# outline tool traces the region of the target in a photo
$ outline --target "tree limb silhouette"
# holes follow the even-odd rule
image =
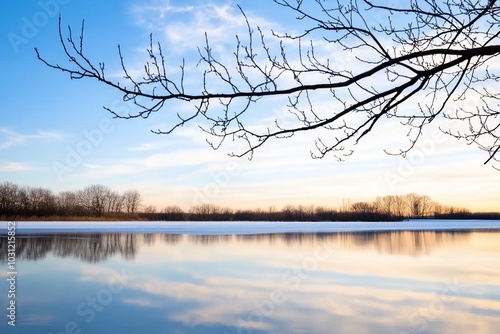
[[[255,150],[272,138],[286,138],[300,132],[325,129],[332,132],[316,139],[312,157],[321,158],[332,151],[339,160],[352,153],[352,146],[375,129],[384,118],[408,127],[408,143],[395,153],[404,155],[413,148],[426,126],[439,116],[453,124],[465,125],[463,130],[456,125],[442,131],[476,145],[488,154],[485,163],[499,161],[500,139],[500,92],[493,90],[499,79],[495,59],[500,53],[499,36],[500,8],[495,1],[409,0],[394,7],[365,0],[348,2],[332,1],[272,0],[275,4],[293,13],[304,28],[302,32],[281,34],[273,31],[267,36],[260,27],[253,27],[245,12],[239,8],[248,28],[244,38],[237,35],[232,60],[223,62],[213,49],[206,33],[204,45],[198,49],[202,71],[197,79],[196,73],[187,71],[185,59],[176,71],[169,71],[161,44],[154,42],[151,34],[148,48],[149,62],[145,63],[143,77],[138,77],[128,72],[120,45],[118,51],[123,73],[123,82],[106,78],[104,63],[94,63],[83,53],[84,23],[76,40],[70,26],[65,34],[59,18],[59,39],[69,63],[64,66],[47,61],[36,49],[37,57],[49,67],[68,73],[71,79],[94,79],[121,92],[124,100],[136,106],[136,112],[123,115],[105,106],[116,118],[147,118],[157,112],[171,112],[173,100],[193,104],[192,113],[179,112],[171,128],[152,131],[158,134],[167,134],[189,123],[196,123],[215,140],[208,143],[216,150],[226,140],[244,141],[246,147],[230,155],[252,157]],[[294,116],[292,120],[279,115],[270,123],[259,108],[266,108],[264,99],[285,98],[288,111]],[[201,83],[199,89],[186,84],[187,79]],[[264,120],[257,126],[249,119],[254,116]],[[330,101],[328,108],[319,105],[326,97]],[[351,59],[350,68],[337,59]]]

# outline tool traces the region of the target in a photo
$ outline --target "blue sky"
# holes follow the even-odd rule
[[[117,1],[45,0],[13,1],[0,1],[1,21],[0,63],[2,76],[0,127],[0,182],[9,181],[22,185],[47,187],[55,191],[76,190],[91,184],[104,184],[120,192],[132,188],[140,191],[146,204],[152,204],[160,209],[168,205],[177,205],[186,208],[203,201],[234,208],[266,208],[274,204],[278,209],[286,204],[319,205],[339,208],[344,198],[351,201],[372,200],[378,196],[414,192],[428,195],[442,204],[470,207],[474,211],[500,210],[499,172],[483,164],[487,157],[476,148],[437,133],[438,122],[427,129],[422,142],[407,158],[388,156],[382,149],[397,147],[401,129],[387,123],[358,145],[355,154],[343,162],[337,162],[333,154],[317,161],[309,158],[317,134],[305,133],[286,140],[272,141],[257,152],[252,161],[229,157],[230,145],[214,152],[205,142],[206,137],[194,123],[169,136],[151,134],[150,129],[165,128],[173,118],[167,108],[146,120],[115,120],[101,107],[110,106],[126,112],[133,109],[121,101],[121,95],[93,81],[71,80],[65,74],[49,69],[36,59],[34,48],[38,48],[46,59],[59,63],[64,61],[57,34],[58,12],[62,15],[64,25],[70,24],[77,33],[84,18],[87,55],[96,62],[105,61],[108,75],[119,78],[117,43],[121,43],[129,69],[139,71],[147,56],[145,51],[151,31],[163,45],[172,66],[179,66],[183,57],[190,66],[196,65],[196,46],[202,45],[206,30],[213,45],[221,54],[233,52],[235,33],[244,34],[245,26],[236,5],[241,5],[252,22],[266,29],[298,29],[292,15],[264,1],[159,1]],[[283,116],[283,106],[271,100],[261,112],[266,117]],[[328,109],[327,99],[321,105]]]

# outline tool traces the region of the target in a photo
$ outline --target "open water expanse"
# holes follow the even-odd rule
[[[280,333],[297,334],[320,333],[480,333],[500,333],[500,232],[488,229],[341,232],[304,232],[246,233],[147,233],[80,232],[25,234],[20,227],[15,236],[15,298],[9,297],[10,281],[7,231],[0,232],[2,278],[0,284],[1,318],[0,333],[50,333],[54,334],[69,333],[204,333]],[[15,301],[15,327],[9,325],[9,302]]]

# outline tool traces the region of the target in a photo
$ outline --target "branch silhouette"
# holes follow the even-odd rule
[[[245,36],[236,35],[232,60],[223,60],[214,50],[206,33],[204,45],[198,48],[200,73],[188,71],[184,59],[176,71],[171,71],[161,44],[150,35],[148,51],[149,61],[145,65],[142,77],[133,75],[127,68],[122,50],[118,45],[118,53],[124,79],[115,81],[105,76],[105,63],[93,62],[84,53],[84,21],[79,36],[75,36],[70,26],[64,31],[59,17],[59,39],[68,62],[65,66],[49,61],[35,48],[37,56],[46,66],[68,73],[71,79],[92,79],[122,92],[124,101],[134,104],[136,112],[123,115],[107,107],[114,117],[123,119],[146,118],[157,112],[176,113],[177,119],[170,128],[153,130],[156,134],[168,134],[189,123],[195,123],[214,139],[208,143],[216,150],[226,141],[242,141],[246,146],[230,155],[252,157],[255,151],[270,139],[287,138],[301,132],[317,130],[319,135],[311,154],[312,158],[321,158],[331,152],[340,160],[351,154],[353,146],[379,126],[382,118],[408,127],[408,143],[392,154],[405,154],[412,149],[422,134],[424,127],[439,116],[452,126],[443,131],[486,152],[485,164],[499,161],[500,139],[500,93],[493,89],[498,83],[496,59],[500,52],[498,23],[500,8],[495,1],[422,1],[410,0],[398,6],[389,6],[369,1],[353,1],[346,4],[340,1],[323,2],[319,0],[305,4],[302,0],[274,0],[275,5],[294,14],[304,30],[298,33],[266,33],[259,27],[254,27],[242,8],[238,7],[247,27]],[[287,109],[293,117],[280,116],[269,123],[268,115],[257,120],[261,123],[257,126],[248,118],[259,117],[268,100],[284,97]],[[175,101],[193,105],[192,113],[173,111]],[[348,69],[337,59],[352,59]],[[331,102],[327,110],[319,104],[326,99]],[[198,88],[186,84],[187,80],[201,83]],[[325,136],[322,129],[331,131]],[[474,101],[470,107],[465,102]]]

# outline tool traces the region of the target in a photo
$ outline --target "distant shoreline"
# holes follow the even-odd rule
[[[156,221],[129,221],[125,222],[113,221],[100,223],[87,221],[73,222],[51,221],[17,221],[17,234],[79,233],[151,233],[221,235],[240,234],[298,233],[361,232],[408,231],[465,231],[488,230],[500,230],[500,220],[467,220],[415,219],[395,222],[284,222],[220,221],[180,221],[176,222]],[[0,225],[0,231],[3,235],[7,228],[7,223]]]
[[[67,222],[125,222],[134,221],[138,222],[153,221],[162,221],[166,222],[179,221],[190,222],[209,221],[256,221],[260,222],[265,221],[270,223],[277,222],[294,222],[298,221],[305,222],[350,222],[354,221],[367,222],[386,222],[388,221],[399,222],[407,220],[421,220],[423,221],[431,219],[438,220],[500,220],[500,212],[457,213],[445,214],[436,214],[432,216],[420,218],[404,217],[400,218],[387,215],[364,216],[348,212],[346,213],[336,213],[339,219],[328,219],[320,220],[312,218],[304,217],[300,219],[274,219],[264,219],[258,215],[244,219],[235,219],[231,216],[215,214],[211,215],[203,215],[188,213],[164,214],[166,213],[139,213],[135,215],[85,216],[45,216],[41,217],[31,216],[4,216],[0,215],[0,221],[21,221],[44,222],[56,221]]]

